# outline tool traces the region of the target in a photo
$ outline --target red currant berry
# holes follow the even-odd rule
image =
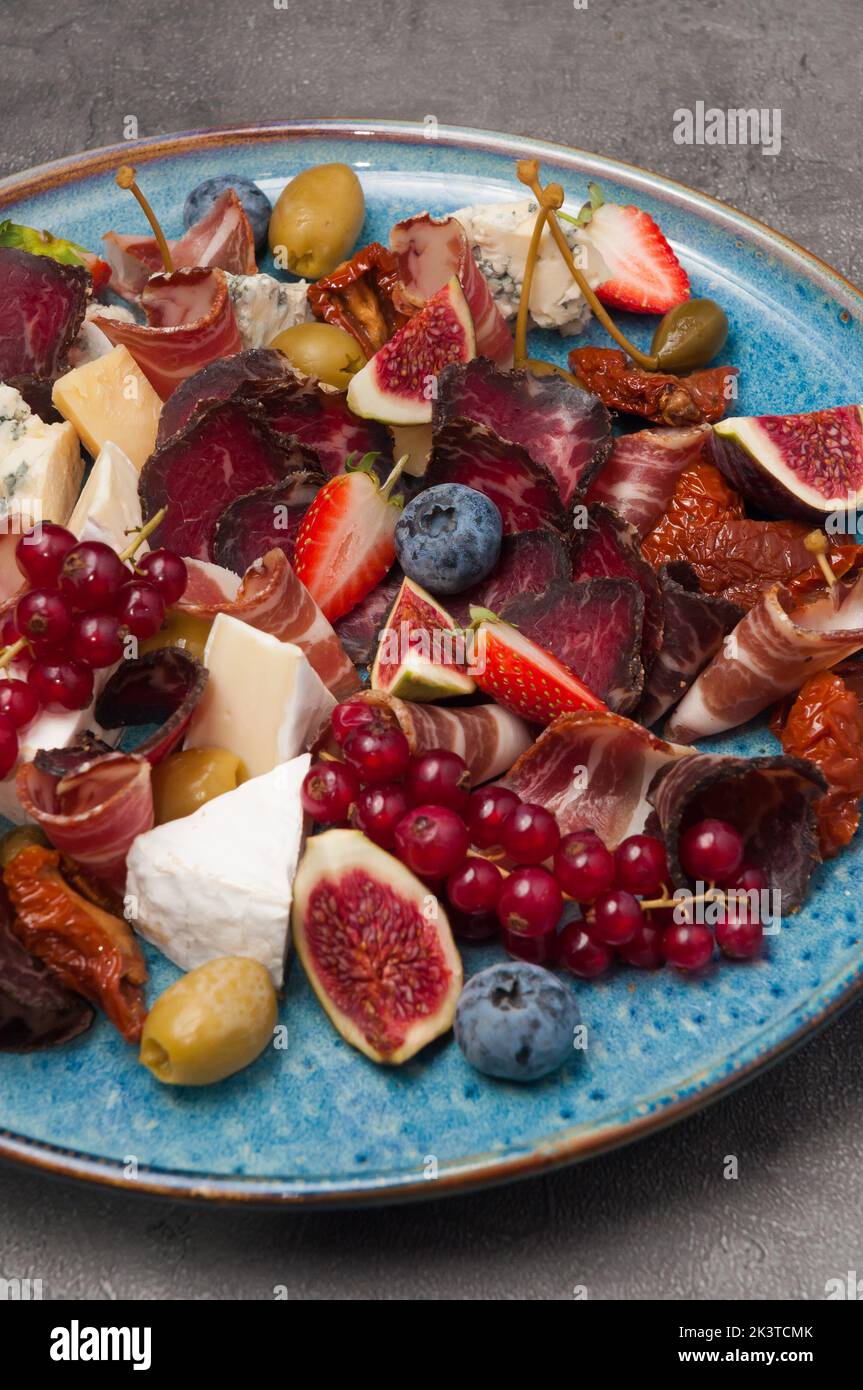
[[[520,864],[540,864],[551,857],[559,845],[560,833],[555,817],[542,806],[523,802],[513,810],[504,822],[501,832],[501,844],[508,855]]]
[[[470,857],[448,877],[446,888],[448,901],[459,911],[466,914],[489,914],[495,911],[504,881],[500,870],[488,860],[480,857]]]
[[[622,841],[615,852],[616,885],[634,894],[651,898],[659,896],[663,886],[670,883],[665,847],[662,841],[652,836],[635,834]]]
[[[676,923],[664,929],[662,939],[662,949],[666,961],[680,970],[689,971],[697,971],[707,964],[713,953],[713,937],[707,925],[695,923]]]
[[[176,603],[182,596],[186,587],[188,575],[186,564],[178,553],[164,548],[149,551],[135,562],[138,571],[158,592],[165,606]]]
[[[730,889],[741,890],[745,892],[755,891],[759,893],[769,891],[769,884],[766,876],[761,868],[752,864],[744,863],[736,875],[727,882],[726,887]]]
[[[88,541],[77,544],[66,556],[59,571],[59,587],[62,594],[73,607],[81,611],[93,611],[110,607],[122,585],[130,579],[130,572],[110,546],[98,541]]]
[[[356,775],[352,769],[341,763],[333,761],[315,762],[304,777],[301,789],[301,802],[304,810],[317,821],[326,824],[341,824],[346,821],[352,805],[358,797],[359,787]]]
[[[123,658],[124,648],[119,619],[112,614],[106,613],[80,614],[74,621],[69,649],[73,658],[86,664],[95,669],[111,666]]]
[[[42,705],[73,710],[84,709],[91,703],[93,692],[93,674],[91,669],[78,660],[71,659],[56,661],[41,657],[36,659],[27,674],[27,680]]]
[[[9,715],[0,713],[0,778],[4,778],[10,773],[16,762],[18,754],[18,735],[16,727]]]
[[[572,921],[564,927],[556,943],[557,960],[562,967],[578,978],[588,980],[593,979],[607,972],[612,965],[614,957],[611,949],[588,933],[583,921]]]
[[[443,749],[433,749],[412,759],[407,774],[407,794],[411,805],[433,804],[445,806],[464,817],[468,809],[470,798],[470,772],[464,760],[453,752]]]
[[[380,711],[370,704],[353,700],[348,700],[337,705],[333,710],[331,716],[331,729],[336,742],[342,747],[350,735],[360,729],[381,731],[392,726],[382,719]]]
[[[18,568],[32,586],[49,587],[56,585],[61,565],[69,551],[79,543],[76,536],[65,528],[51,522],[45,522],[21,537],[17,543],[15,553]]]
[[[572,832],[562,839],[554,856],[554,873],[564,891],[581,902],[591,902],[600,894],[608,891],[615,882],[615,858],[591,829],[579,832]]]
[[[124,626],[137,638],[142,640],[155,635],[162,628],[165,612],[165,604],[160,594],[152,584],[146,581],[133,581],[122,586],[117,595],[114,608],[120,622]]]
[[[16,728],[23,728],[35,718],[39,710],[39,702],[32,689],[25,680],[14,678],[0,679],[0,713],[8,717]]]
[[[499,920],[506,931],[529,936],[539,936],[554,932],[563,908],[563,898],[559,886],[551,873],[539,866],[530,866],[517,869],[506,878],[498,900],[497,909]]]
[[[70,631],[72,623],[72,612],[69,605],[55,589],[40,589],[30,589],[18,601],[15,611],[15,625],[20,634],[32,642],[43,646],[54,645],[64,642]]]
[[[663,927],[651,920],[649,916],[645,916],[641,924],[632,938],[618,947],[618,957],[627,964],[642,969],[653,969],[661,966],[665,959],[662,948]]]
[[[2,622],[2,629],[0,629],[0,637],[3,647],[7,647],[15,644],[20,640],[21,635],[16,626],[14,617],[14,613],[9,613]]]
[[[485,942],[500,934],[500,927],[496,914],[464,914],[459,912],[450,905],[448,909],[448,917],[453,933],[458,939],[469,942]]]
[[[502,944],[510,956],[536,965],[551,966],[556,963],[554,932],[539,936],[528,936],[521,933],[503,930],[501,934]]]
[[[470,798],[468,816],[471,843],[478,848],[488,848],[499,846],[501,842],[501,831],[503,823],[509,815],[520,803],[519,796],[505,788],[492,786],[475,791]]]
[[[725,956],[734,959],[750,959],[759,953],[763,939],[763,926],[757,913],[751,914],[745,909],[736,909],[732,907],[716,925],[716,942]]]
[[[374,786],[401,780],[407,771],[410,759],[410,750],[406,737],[399,729],[391,727],[373,727],[370,731],[361,727],[348,736],[343,746],[345,758],[355,770],[363,784]]]
[[[599,895],[595,900],[593,906],[594,917],[590,929],[591,935],[597,940],[610,947],[619,947],[632,939],[644,923],[644,915],[640,903],[631,893],[621,889],[616,889]]]
[[[685,873],[694,881],[713,882],[724,885],[738,873],[743,862],[744,844],[742,837],[735,827],[727,822],[716,819],[705,819],[690,826],[681,837],[679,849],[679,858]]]
[[[402,786],[394,784],[377,787],[370,787],[358,793],[352,824],[375,843],[388,850],[394,847],[396,827],[409,809],[407,796]]]
[[[398,856],[407,867],[419,877],[436,880],[446,877],[455,870],[465,857],[469,846],[468,834],[465,824],[457,814],[448,808],[430,805],[413,808],[399,821],[395,834],[395,845]]]

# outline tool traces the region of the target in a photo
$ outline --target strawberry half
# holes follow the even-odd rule
[[[636,312],[663,313],[690,297],[690,283],[686,273],[659,227],[647,213],[634,206],[623,206],[604,202],[596,185],[590,185],[591,202],[583,208],[578,220],[586,227],[586,232],[608,268],[610,277],[596,288],[597,297],[608,306]]]
[[[297,536],[294,555],[295,572],[331,623],[356,606],[385,576],[395,560],[394,534],[403,498],[389,496],[407,461],[407,455],[401,459],[382,486],[373,471],[374,454],[368,454],[355,465],[348,459],[345,472],[331,479],[320,489],[303,517]]]
[[[603,711],[607,707],[571,670],[513,626],[484,609],[471,607],[470,613],[475,634],[475,647],[469,671],[477,686],[503,706],[529,721],[545,725],[564,712],[586,709]]]

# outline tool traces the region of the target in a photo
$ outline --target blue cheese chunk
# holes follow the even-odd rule
[[[488,282],[498,308],[507,320],[516,318],[528,250],[538,208],[535,201],[528,198],[517,202],[475,205],[458,210],[453,214],[465,227],[474,257]],[[542,235],[539,254],[531,288],[530,318],[534,326],[558,330],[566,336],[582,331],[590,318],[590,309],[570,275],[553,240],[551,232],[547,226]],[[580,227],[560,222],[576,262],[593,289],[608,277],[608,272],[600,256]]]
[[[230,297],[244,348],[268,347],[275,337],[285,330],[313,319],[306,297],[307,281],[283,282],[263,272],[253,275],[227,275]]]
[[[18,589],[22,580],[15,561],[15,546],[20,535],[44,520],[65,524],[73,508],[81,485],[83,466],[77,434],[70,423],[46,423],[33,413],[16,388],[0,383],[0,598],[5,598]]]

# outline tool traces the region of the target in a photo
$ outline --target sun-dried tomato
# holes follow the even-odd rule
[[[147,977],[146,965],[127,923],[79,895],[62,878],[59,853],[34,844],[21,851],[6,865],[3,875],[15,913],[12,929],[25,948],[44,963],[63,984],[101,1007],[124,1038],[133,1043],[139,1041],[146,1013],[142,986]]]
[[[852,838],[860,821],[860,800],[863,795],[863,710],[857,697],[833,671],[827,671],[811,677],[804,683],[792,705],[779,736],[785,753],[811,760],[822,772],[830,785],[828,791],[812,804],[818,820],[821,853],[825,858],[834,857]]]
[[[619,349],[585,347],[572,350],[569,355],[570,369],[607,407],[643,417],[653,422],[670,426],[680,426],[719,421],[724,415],[729,397],[727,384],[737,373],[737,367],[714,367],[680,376],[667,373],[645,371],[633,362]]]
[[[317,318],[341,328],[355,338],[367,358],[373,356],[407,320],[407,316],[397,310],[393,302],[393,295],[399,282],[398,264],[395,255],[381,244],[374,242],[363,248],[329,275],[321,278],[307,290],[307,298],[310,308]]]
[[[726,517],[743,517],[744,511],[742,499],[714,465],[698,462],[683,470],[678,479],[672,499],[659,523],[644,539],[642,549],[643,556],[657,569],[668,561],[684,558],[690,544],[689,535],[694,530]]]

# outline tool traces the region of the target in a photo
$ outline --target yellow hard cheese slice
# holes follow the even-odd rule
[[[114,441],[140,471],[154,448],[161,405],[160,399],[125,346],[118,346],[108,353],[76,368],[58,379],[53,388],[52,397],[55,407],[75,428],[83,444],[95,458],[108,440]]]

